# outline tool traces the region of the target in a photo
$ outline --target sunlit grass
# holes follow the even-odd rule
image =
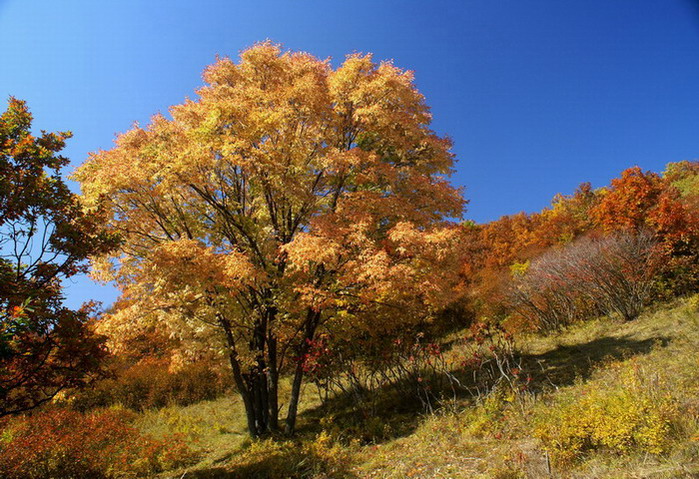
[[[694,477],[699,473],[699,316],[696,297],[649,309],[635,321],[625,322],[607,318],[594,319],[549,336],[532,335],[518,340],[521,353],[536,375],[537,387],[521,394],[497,393],[479,399],[463,397],[447,403],[433,415],[398,416],[399,422],[412,421],[414,426],[390,429],[378,441],[355,440],[331,414],[318,410],[319,402],[311,387],[306,388],[301,407],[299,435],[292,440],[280,438],[274,441],[251,442],[247,437],[243,407],[235,396],[184,407],[174,406],[142,413],[138,421],[139,428],[156,436],[175,432],[185,434],[204,458],[199,464],[166,477],[216,477],[481,478],[537,478],[546,476],[583,478]],[[676,409],[662,447],[645,449],[632,443],[619,449],[597,447],[575,455],[569,462],[557,460],[556,451],[546,451],[537,434],[551,416],[589,393],[606,399],[626,390],[629,374],[636,375],[639,395],[664,394]],[[356,427],[379,427],[369,419]],[[391,410],[381,413],[390,416]]]

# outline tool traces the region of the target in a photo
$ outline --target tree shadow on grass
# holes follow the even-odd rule
[[[667,337],[660,336],[643,340],[635,340],[628,337],[611,337],[599,338],[580,345],[560,345],[556,348],[541,354],[524,355],[520,357],[524,367],[532,376],[532,387],[537,388],[544,388],[551,385],[561,387],[573,384],[577,378],[588,379],[594,370],[603,362],[623,359],[648,353],[655,347],[665,347],[671,339]]]
[[[223,467],[212,467],[205,469],[189,471],[183,476],[187,479],[300,479],[315,477],[330,477],[338,479],[359,479],[350,470],[350,465],[335,460],[331,457],[324,457],[302,450],[302,446],[298,442],[283,448],[272,448],[268,451],[263,449],[239,464]]]
[[[358,440],[364,444],[376,444],[407,436],[414,432],[428,412],[425,403],[420,401],[416,386],[407,381],[381,387],[368,394],[367,402],[361,403],[353,393],[338,393],[317,407],[305,410],[299,417],[297,434],[313,437],[324,429],[331,429],[338,434],[348,440]],[[432,405],[437,407],[439,401],[433,398]],[[412,388],[416,393],[409,393]]]
[[[379,443],[412,434],[428,412],[416,394],[412,397],[400,392],[410,388],[390,386],[374,391],[375,398],[370,411],[359,409],[356,399],[347,394],[340,394],[323,404],[300,415],[300,433],[310,435],[317,433],[322,429],[321,418],[333,415],[331,425],[345,431],[348,437],[358,438],[364,442]],[[579,345],[561,345],[542,354],[527,354],[519,356],[522,368],[531,375],[530,388],[535,391],[571,385],[578,379],[587,379],[601,363],[649,353],[656,346],[664,347],[670,342],[669,338],[661,336],[643,340],[636,340],[629,337],[611,338],[599,338]],[[460,387],[435,388],[433,406],[438,406],[438,397],[466,401],[475,399],[476,391],[488,389],[474,382],[474,370],[464,368],[451,372],[460,383]]]
[[[300,413],[296,439],[299,444],[313,440],[319,432],[328,427],[335,428],[348,439],[359,439],[363,442],[379,443],[410,435],[415,431],[426,414],[425,405],[416,397],[408,397],[400,392],[404,387],[387,386],[374,392],[375,398],[370,411],[359,408],[356,399],[348,394],[338,394],[323,404]],[[601,363],[611,360],[618,360],[648,353],[655,347],[665,347],[671,339],[660,336],[643,340],[635,340],[628,337],[595,339],[584,344],[572,345],[561,345],[545,353],[520,356],[522,367],[533,376],[530,386],[533,390],[543,390],[552,386],[561,387],[573,384],[577,378],[587,379]],[[249,478],[253,479],[302,478],[311,476],[304,471],[322,464],[323,458],[300,459],[299,449],[287,448],[269,455],[262,455],[254,460],[232,468],[216,467],[205,470],[187,472],[185,477],[189,479],[228,479]],[[462,369],[452,372],[464,386],[455,391],[451,389],[443,391],[445,397],[466,401],[474,399],[473,370]],[[340,468],[328,477],[355,478],[348,468]]]

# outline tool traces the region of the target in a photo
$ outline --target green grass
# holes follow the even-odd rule
[[[201,469],[213,467],[217,464],[228,460],[235,451],[239,450],[245,442],[249,442],[245,427],[245,413],[237,398],[222,398],[217,400],[207,401],[185,407],[171,406],[141,414],[136,425],[144,432],[156,437],[160,437],[173,433],[183,434],[187,439],[191,447],[204,453],[203,458],[195,468]]]
[[[503,392],[479,399],[463,396],[429,416],[387,397],[382,411],[349,427],[353,417],[348,404],[338,402],[322,408],[309,386],[302,402],[298,436],[293,440],[251,442],[246,436],[243,410],[238,398],[225,398],[184,407],[170,407],[142,414],[138,422],[140,428],[157,436],[171,432],[185,433],[195,449],[202,451],[203,460],[191,468],[162,476],[193,478],[271,477],[356,478],[534,478],[549,477],[564,478],[699,478],[699,296],[651,308],[635,321],[624,323],[606,318],[595,319],[550,336],[533,335],[518,339],[523,363],[533,377],[532,390],[514,395]],[[566,408],[575,407],[587,393],[615,400],[627,390],[629,374],[641,379],[634,384],[639,396],[651,398],[662,397],[677,407],[667,436],[668,445],[659,455],[630,444],[621,451],[603,447],[593,447],[569,461],[557,461],[554,451],[547,453],[537,435],[555,417],[565,417]],[[458,347],[448,354],[459,355]]]

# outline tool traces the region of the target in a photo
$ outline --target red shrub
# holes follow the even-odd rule
[[[193,459],[193,454],[179,437],[170,437],[163,440],[157,440],[143,435],[129,423],[133,414],[122,410],[109,410],[87,414],[57,408],[37,412],[29,416],[18,417],[4,422],[0,439],[0,469],[6,479],[33,479],[58,477],[67,479],[108,478],[126,474],[140,476],[147,476],[181,465]]]

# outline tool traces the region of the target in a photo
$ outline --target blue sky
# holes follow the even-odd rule
[[[28,101],[38,129],[74,131],[66,153],[78,166],[90,151],[109,148],[116,132],[126,131],[135,120],[145,124],[150,116],[192,95],[201,82],[201,72],[218,54],[236,57],[239,51],[268,37],[294,50],[304,50],[337,63],[350,51],[373,52],[377,59],[393,59],[398,66],[416,71],[416,82],[433,110],[435,130],[452,138],[458,161],[453,182],[464,187],[470,203],[466,217],[481,222],[519,211],[536,211],[547,205],[554,194],[571,192],[583,180],[601,187],[625,168],[634,165],[658,171],[668,162],[699,158],[699,5],[689,0],[578,0],[330,1],[132,0],[108,1],[0,0],[0,97],[12,95]],[[68,304],[74,305],[91,298],[112,302],[117,292],[81,279],[68,288]]]

